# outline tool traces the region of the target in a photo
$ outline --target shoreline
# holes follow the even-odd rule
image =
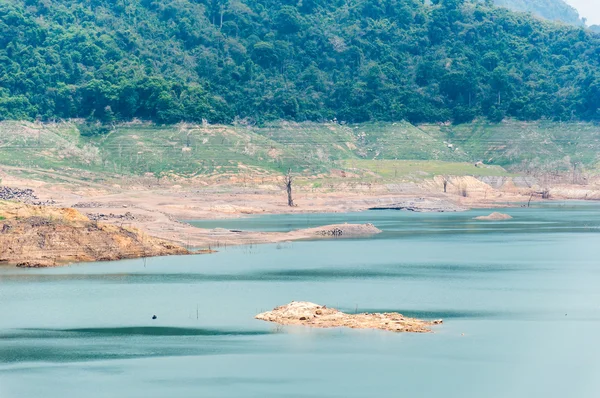
[[[132,231],[144,235],[146,240],[155,241],[169,250],[153,253],[145,251],[135,254],[118,255],[111,258],[99,258],[79,257],[69,254],[68,250],[51,258],[39,260],[24,259],[8,261],[0,257],[0,267],[35,268],[49,268],[66,266],[74,264],[90,262],[94,263],[141,258],[162,257],[176,255],[199,255],[217,253],[219,247],[252,245],[257,244],[272,244],[307,240],[336,239],[370,237],[383,232],[371,224],[332,224],[287,231],[253,231],[218,228],[210,229],[196,227],[184,221],[175,220],[171,222],[179,224],[186,230],[191,229],[196,232],[195,238],[207,243],[208,247],[198,247],[190,244],[196,240],[189,239],[186,245],[154,235],[150,235],[137,226],[120,227],[110,223],[103,224],[92,221],[86,221],[86,228],[93,225],[100,230],[113,228],[113,232],[120,229],[128,234]],[[277,212],[257,214],[227,214],[226,217],[215,218],[211,220],[221,220],[281,214],[336,214],[342,211],[319,212],[311,211],[300,211],[296,210],[292,212]],[[498,203],[496,207],[491,207],[484,205],[460,211],[479,209],[494,210],[512,208],[524,208],[528,206],[517,206],[518,201],[511,203]],[[535,202],[549,204],[556,202],[574,202],[578,203],[595,202],[591,200],[571,199],[558,199],[554,198]],[[54,220],[52,213],[64,211],[71,212],[75,209],[67,208],[40,206],[49,209],[50,219]],[[474,217],[477,220],[492,220],[495,213],[489,216]],[[20,219],[27,222],[32,218],[40,218],[37,214],[32,217]],[[0,224],[5,224],[12,220],[0,218]],[[376,211],[371,209],[353,210],[353,212]],[[11,202],[19,206],[31,206],[16,202]],[[502,220],[512,218],[508,216]],[[186,221],[200,221],[196,219]],[[409,211],[407,210],[393,210],[397,211]]]
[[[29,175],[24,178],[7,173],[8,169],[4,169],[2,185],[17,189],[32,189],[39,201],[50,203],[50,207],[74,208],[91,220],[105,224],[138,229],[151,237],[167,241],[184,247],[210,250],[223,246],[274,243],[307,238],[306,231],[276,232],[246,231],[234,231],[222,229],[206,229],[193,226],[185,221],[231,219],[250,216],[282,214],[327,214],[360,212],[375,208],[384,209],[392,208],[403,209],[398,211],[459,212],[474,209],[494,209],[526,206],[527,201],[548,203],[564,200],[588,200],[600,199],[600,193],[595,184],[585,187],[585,194],[582,186],[559,186],[552,188],[553,195],[548,199],[532,196],[533,188],[517,187],[509,180],[501,187],[495,188],[473,177],[457,177],[456,184],[468,187],[469,193],[466,197],[456,192],[443,193],[440,178],[427,180],[421,184],[411,183],[374,185],[367,191],[359,189],[347,189],[345,184],[325,190],[308,189],[300,184],[294,192],[295,207],[287,206],[285,193],[281,186],[273,185],[242,186],[233,184],[208,186],[195,184],[180,185],[176,184],[147,186],[140,184],[125,187],[115,184],[88,184],[84,181],[51,182],[33,179]]]

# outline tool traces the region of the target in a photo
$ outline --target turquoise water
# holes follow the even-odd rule
[[[79,265],[53,269],[28,270],[0,267],[0,398],[59,397],[376,397],[380,396],[445,397],[598,397],[600,386],[600,205],[567,203],[528,209],[506,209],[515,219],[507,222],[477,222],[471,218],[491,211],[444,214],[423,214],[389,211],[326,215],[271,216],[210,222],[212,228],[283,230],[340,222],[372,222],[385,232],[371,239],[343,239],[228,248],[212,255],[162,258]],[[379,331],[280,327],[253,319],[254,314],[294,300],[307,300],[350,311],[394,311],[425,318],[445,318],[434,334],[397,334]]]

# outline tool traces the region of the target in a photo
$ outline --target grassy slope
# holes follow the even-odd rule
[[[264,169],[274,169],[278,168],[277,157],[268,155],[272,147],[281,148],[277,145],[252,132],[223,126],[193,126],[159,127],[143,126],[125,126],[117,128],[105,136],[95,137],[90,140],[99,147],[112,171],[121,174],[133,173],[176,174],[190,177],[198,175],[229,174],[236,174],[249,168],[257,172]]]
[[[581,164],[588,168],[596,168],[600,160],[600,126],[588,123],[519,122],[515,121],[509,121],[496,125],[492,125],[484,123],[477,123],[454,126],[421,126],[425,130],[445,136],[447,140],[466,152],[470,154],[472,160],[481,160],[487,163],[500,165],[505,167],[524,170],[529,168],[562,171],[567,170],[575,163]]]
[[[408,123],[371,123],[354,126],[359,135],[358,138],[359,142],[364,149],[361,154],[368,159],[391,159],[396,160],[400,159],[423,160],[462,161],[470,160],[468,155],[461,151],[456,151],[446,146],[444,137],[423,130]]]
[[[503,168],[499,166],[476,166],[472,163],[462,162],[449,162],[434,160],[359,160],[355,161],[344,161],[344,166],[351,169],[370,170],[384,178],[391,179],[400,177],[418,180],[418,179],[429,178],[438,175],[465,176],[509,176],[510,174]]]
[[[10,122],[3,122],[0,126],[0,163],[20,167],[36,167],[47,169],[66,167],[78,167],[87,165],[92,166],[99,160],[98,150],[87,144],[80,136],[76,127],[71,124],[42,126],[30,123]]]
[[[296,172],[313,175],[336,169],[348,169],[366,176],[369,171],[386,178],[425,178],[438,174],[461,175],[507,175],[506,169],[516,171],[532,168],[551,170],[568,170],[575,162],[589,169],[597,167],[600,151],[600,127],[591,124],[529,123],[511,121],[496,125],[477,123],[456,126],[442,125],[425,125],[416,127],[407,123],[373,123],[352,125],[282,122],[262,127],[247,126],[183,125],[165,127],[137,124],[119,126],[105,136],[81,137],[76,125],[71,123],[44,125],[21,122],[0,122],[0,164],[29,168],[69,171],[73,174],[88,171],[92,174],[114,175],[151,173],[155,175],[205,176],[278,174],[290,168]],[[479,160],[499,167],[475,167],[473,163]]]

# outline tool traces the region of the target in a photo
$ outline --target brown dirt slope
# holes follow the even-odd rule
[[[66,264],[72,262],[102,261],[179,254],[190,254],[189,250],[166,241],[148,236],[136,229],[93,222],[76,210],[65,208],[55,208],[0,201],[0,263],[6,263],[24,267],[43,267]]]
[[[378,329],[397,332],[405,332],[422,333],[431,332],[430,326],[441,324],[443,320],[429,321],[425,321],[413,318],[409,318],[397,313],[379,313],[347,314],[335,309],[308,302],[294,302],[275,308],[274,310],[258,314],[255,318],[261,320],[277,323],[283,325],[299,325],[320,328],[346,327],[360,329]]]

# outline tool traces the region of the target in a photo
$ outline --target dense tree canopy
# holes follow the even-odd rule
[[[89,118],[106,122],[139,118],[165,123],[208,121],[226,123],[242,117],[257,122],[275,119],[360,121],[405,119],[415,123],[448,121],[465,122],[482,115],[496,122],[508,116],[521,119],[600,120],[600,36],[582,28],[550,23],[492,6],[490,1],[436,0],[427,5],[423,0],[155,0],[0,0],[0,119],[24,119]]]

